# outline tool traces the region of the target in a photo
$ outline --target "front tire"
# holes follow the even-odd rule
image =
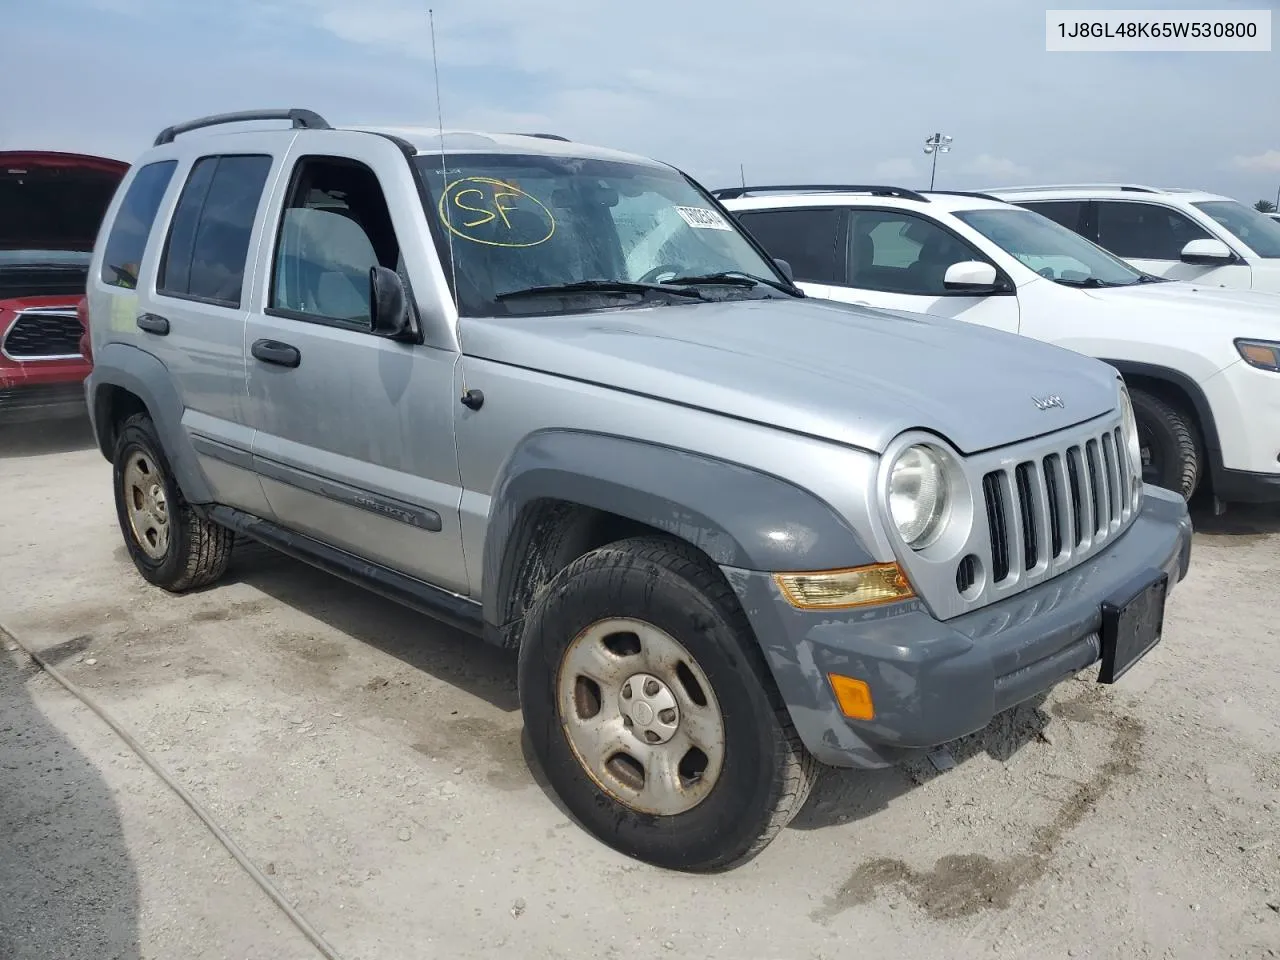
[[[797,736],[735,596],[712,563],[686,544],[656,536],[619,541],[585,554],[559,573],[530,609],[519,661],[519,696],[534,753],[560,799],[589,832],[616,850],[660,867],[694,871],[723,870],[746,861],[763,849],[803,806],[818,767]]]
[[[1138,428],[1139,441],[1143,457],[1143,481],[1176,492],[1189,501],[1199,485],[1202,459],[1195,423],[1187,414],[1159,397],[1138,389],[1132,389],[1130,393]]]
[[[119,429],[113,456],[113,481],[119,526],[135,566],[147,581],[172,592],[180,592],[209,584],[221,577],[230,562],[234,533],[197,515],[181,493],[150,416],[137,414],[128,418]]]

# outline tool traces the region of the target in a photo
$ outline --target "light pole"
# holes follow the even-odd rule
[[[924,153],[932,156],[932,164],[930,184],[930,190],[933,190],[936,174],[937,157],[941,153],[950,152],[953,138],[938,132],[927,138],[924,143]]]

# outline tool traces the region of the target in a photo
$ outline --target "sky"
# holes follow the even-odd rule
[[[1204,188],[1251,203],[1280,191],[1280,37],[1271,53],[1046,53],[1044,4],[1018,0],[679,0],[150,0],[0,0],[8,83],[0,107],[0,149],[72,149],[134,160],[165,125],[209,113],[264,107],[308,107],[334,124],[438,125],[428,6],[434,6],[443,123],[448,128],[551,132],[672,162],[710,188],[738,183],[741,164],[749,183],[888,183],[917,188],[929,185],[923,139],[936,130],[953,137],[953,152],[938,158],[937,187],[964,189],[1031,183],[1106,181]],[[1161,8],[1273,9],[1279,0],[1163,0]],[[1103,7],[1057,0],[1054,8]]]

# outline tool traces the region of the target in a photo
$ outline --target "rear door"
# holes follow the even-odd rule
[[[393,341],[370,334],[369,270],[376,264],[394,269],[408,282],[416,247],[402,241],[427,228],[410,167],[395,145],[380,136],[302,133],[291,152],[282,200],[274,204],[247,326],[249,408],[255,429],[254,463],[276,519],[290,529],[461,595],[469,592],[460,529],[461,488],[452,420],[460,405],[454,382],[457,353],[420,343]]]
[[[252,138],[237,138],[237,151],[204,155],[178,167],[177,178],[182,185],[168,211],[151,282],[140,286],[136,323],[139,346],[157,356],[166,366],[182,399],[182,423],[217,501],[267,517],[270,509],[250,463],[253,432],[246,415],[244,339],[248,292],[253,280],[254,252],[262,230],[266,202],[282,163],[269,147],[279,148],[280,138],[263,139],[258,151]]]
[[[734,216],[744,228],[756,238],[770,256],[787,261],[792,269],[796,283],[809,295],[824,298],[832,297],[832,285],[839,280],[842,267],[840,260],[840,233],[842,217],[839,210],[827,206],[768,210],[744,210],[735,212]]]

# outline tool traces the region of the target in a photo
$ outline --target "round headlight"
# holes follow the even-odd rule
[[[1122,430],[1130,469],[1129,473],[1132,478],[1135,491],[1141,487],[1143,469],[1141,448],[1135,414],[1128,389],[1122,386],[1120,393],[1122,418]]]
[[[933,543],[944,529],[948,503],[948,486],[944,463],[940,457],[928,447],[918,445],[907,448],[897,459],[890,472],[889,485],[889,505],[892,518],[899,534],[907,545],[919,550]]]

